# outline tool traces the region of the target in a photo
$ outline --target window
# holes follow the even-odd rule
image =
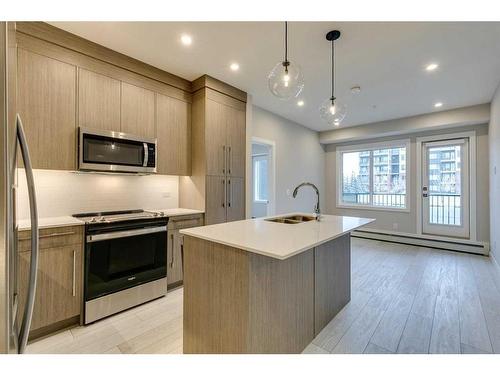
[[[257,202],[268,202],[268,155],[254,155],[252,157],[253,161],[253,165],[254,201]]]
[[[347,206],[372,207],[399,209],[406,209],[407,178],[406,174],[407,166],[407,160],[408,142],[392,144],[385,144],[378,146],[359,146],[355,149],[340,148],[338,152],[340,169],[339,177],[339,204]]]

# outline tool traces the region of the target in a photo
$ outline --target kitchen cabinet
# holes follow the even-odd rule
[[[238,109],[232,106],[224,104],[212,99],[208,99],[206,106],[206,151],[207,175],[227,175],[231,176],[244,177],[245,173],[246,133],[246,114],[244,110]]]
[[[120,81],[103,75],[79,68],[78,73],[78,126],[103,130],[120,131],[120,108],[121,92]]]
[[[195,227],[203,225],[203,215],[189,215],[169,218],[168,231],[167,254],[167,282],[169,287],[175,287],[181,284],[183,280],[183,256],[182,252],[183,242],[183,236],[180,232],[181,229]]]
[[[76,67],[70,64],[22,49],[18,47],[18,109],[23,123],[31,158],[33,169],[75,170],[76,164],[76,136],[77,132],[76,121]]]
[[[157,93],[156,98],[157,123],[156,130],[157,143],[158,147],[157,173],[169,175],[191,175],[191,104],[186,102]]]
[[[128,83],[122,82],[121,85],[121,132],[128,133],[142,137],[155,138],[155,92]]]
[[[245,187],[243,178],[222,176],[207,176],[206,181],[206,224],[209,225],[244,219],[245,215]]]
[[[246,142],[246,111],[232,107],[226,107],[226,144],[228,148],[227,151],[227,174],[230,176],[243,178],[245,176]]]
[[[220,176],[226,174],[226,166],[227,162],[226,153],[227,153],[226,146],[226,128],[228,115],[226,106],[213,100],[208,99],[206,103],[205,143],[206,153],[206,174],[210,176]]]
[[[245,218],[245,190],[244,179],[239,177],[228,177],[226,182],[227,186],[227,202],[226,221],[232,221],[241,220]]]
[[[204,76],[193,82],[194,93],[192,107],[192,175],[188,178],[180,179],[180,206],[205,210],[205,223],[208,225],[244,219],[245,215],[245,181],[246,159],[246,93],[208,76]]]
[[[30,334],[31,337],[36,337],[77,322],[81,311],[82,303],[83,242],[83,236],[82,227],[70,227],[46,229],[40,231],[40,243],[37,284],[33,316]],[[30,247],[30,231],[21,231],[19,235],[18,279],[19,301],[20,305],[17,314],[23,313],[26,299],[31,252]]]
[[[207,225],[216,224],[226,222],[226,217],[227,213],[226,208],[226,200],[227,196],[226,177],[224,176],[206,176],[206,209],[205,220]]]

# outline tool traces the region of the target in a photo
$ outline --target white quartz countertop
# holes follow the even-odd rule
[[[71,216],[61,216],[57,217],[51,217],[39,218],[39,228],[42,229],[69,226],[82,225],[86,224],[84,222]],[[205,211],[181,208],[172,208],[170,209],[149,209],[149,211],[153,211],[162,212],[168,217],[181,216],[186,215],[201,214]],[[31,230],[31,222],[29,218],[25,220],[18,220],[18,230]]]
[[[185,229],[179,231],[183,234],[241,249],[247,251],[283,260],[326,242],[341,236],[374,221],[374,219],[355,217],[327,215],[321,215],[321,221],[312,221],[295,224],[286,224],[267,221],[263,218],[237,221],[200,227]],[[308,215],[301,213],[291,213],[277,216],[278,217],[293,215]]]

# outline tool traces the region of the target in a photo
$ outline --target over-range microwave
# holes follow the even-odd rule
[[[128,172],[129,173],[156,173],[157,157],[157,140],[154,138],[146,138],[120,132],[86,128],[79,127],[78,164],[78,169],[82,171]]]

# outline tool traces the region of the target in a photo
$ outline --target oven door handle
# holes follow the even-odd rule
[[[129,237],[147,234],[163,232],[167,232],[167,226],[159,226],[155,227],[136,229],[132,230],[120,231],[91,235],[86,235],[86,241],[90,243],[91,242],[95,242],[119,238]]]

